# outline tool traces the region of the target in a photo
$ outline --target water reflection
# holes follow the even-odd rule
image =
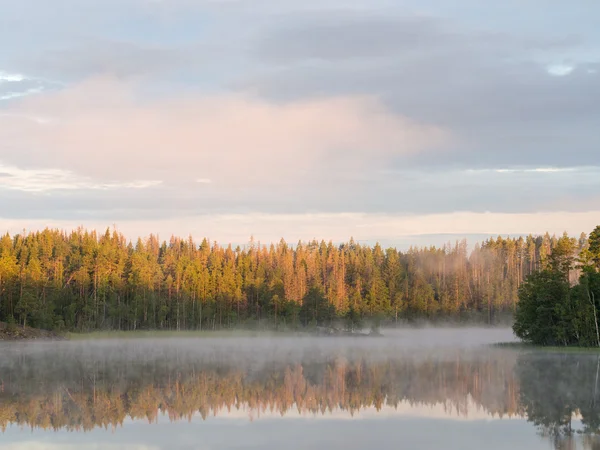
[[[541,433],[551,438],[555,443],[557,448],[572,448],[574,432],[588,436],[586,441],[591,448],[600,449],[600,442],[594,437],[600,430],[600,404],[599,391],[600,355],[584,354],[570,354],[530,352],[520,355],[517,360],[515,373],[519,386],[519,403],[528,420],[538,427]],[[579,426],[574,430],[574,422]]]
[[[338,417],[342,414],[355,416],[372,412],[374,416],[415,415],[461,419],[523,418],[530,422],[558,448],[575,448],[575,441],[584,442],[585,448],[600,449],[600,443],[594,435],[600,431],[599,379],[600,359],[594,354],[559,354],[483,348],[433,350],[381,347],[373,348],[366,345],[324,345],[309,341],[295,347],[261,343],[172,341],[87,344],[64,343],[4,347],[0,360],[0,426],[4,431],[11,424],[46,430],[90,431],[98,427],[119,428],[131,420],[141,419],[155,424],[163,413],[172,421],[191,420],[198,414],[204,419],[210,416],[225,417],[243,415],[253,420],[266,416]]]

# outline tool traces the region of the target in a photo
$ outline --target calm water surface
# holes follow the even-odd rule
[[[599,356],[592,353],[542,352],[490,347],[489,343],[511,341],[511,331],[474,329],[452,330],[389,331],[382,338],[290,338],[284,337],[146,340],[142,339],[83,342],[2,344],[0,348],[0,450],[51,449],[263,449],[268,450],[317,448],[330,449],[397,448],[418,449],[600,449],[600,441],[594,436],[600,427]]]

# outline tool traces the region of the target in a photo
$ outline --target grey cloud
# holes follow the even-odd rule
[[[158,218],[183,214],[258,211],[287,213],[303,211],[334,212],[448,212],[456,210],[522,212],[534,209],[581,211],[598,204],[600,185],[583,181],[579,173],[535,181],[522,177],[508,183],[491,174],[478,182],[466,180],[461,169],[483,167],[600,165],[600,64],[576,59],[583,47],[590,48],[590,38],[578,20],[563,28],[562,16],[546,33],[532,19],[547,3],[540,0],[511,1],[482,6],[480,1],[466,0],[450,8],[444,0],[419,1],[418,9],[438,12],[440,16],[402,16],[392,0],[359,0],[353,13],[343,0],[310,0],[306,2],[176,0],[151,3],[144,0],[89,0],[85,5],[75,0],[13,2],[0,16],[0,40],[20,43],[14,49],[0,48],[0,69],[8,69],[3,60],[18,61],[10,67],[52,78],[74,80],[106,72],[121,77],[148,76],[150,83],[185,76],[194,87],[209,79],[211,88],[255,91],[274,102],[352,94],[374,95],[399,114],[452,130],[459,138],[433,157],[431,153],[402,155],[390,164],[391,173],[376,173],[366,160],[359,172],[348,173],[336,165],[315,168],[283,185],[275,182],[257,187],[223,185],[209,172],[196,176],[215,178],[213,185],[183,184],[129,192],[55,192],[50,195],[0,191],[0,211],[19,217],[79,218],[94,217],[109,221],[121,218]],[[18,150],[23,164],[55,165],[58,156],[31,146]],[[32,90],[45,82],[26,80],[21,83],[1,83],[0,93]],[[574,64],[575,68],[567,77],[552,77],[545,70],[549,63]],[[494,22],[472,11],[497,12],[503,9],[503,19]],[[202,162],[187,163],[169,170],[179,175]],[[522,6],[520,22],[514,23],[514,11]],[[4,145],[5,157],[17,152]],[[592,8],[592,0],[578,6]],[[235,73],[236,83],[225,85]],[[158,23],[166,26],[153,35]],[[25,17],[31,28],[22,27]],[[454,15],[452,22],[442,17]],[[251,171],[264,178],[258,169]]]
[[[0,70],[9,68],[67,82],[91,76],[108,74],[120,77],[126,77],[138,75],[183,76],[190,72],[193,78],[212,70],[219,57],[227,60],[228,51],[239,54],[239,50],[230,45],[230,36],[236,36],[236,30],[224,23],[227,32],[207,36],[205,23],[207,11],[212,2],[200,1],[188,15],[183,1],[169,2],[152,2],[145,0],[86,0],[85,4],[74,0],[57,0],[51,3],[34,0],[22,0],[3,7],[0,17],[0,41],[16,44],[0,48]]]
[[[299,18],[295,16],[279,25],[258,43],[257,54],[269,62],[287,63],[308,60],[323,60],[327,62],[350,59],[364,59],[369,60],[384,57],[390,57],[403,59],[418,58],[426,51],[428,57],[444,56],[449,53],[476,51],[490,52],[495,56],[511,57],[511,52],[517,44],[524,50],[550,50],[567,48],[581,42],[577,36],[569,35],[562,38],[534,39],[527,37],[520,38],[503,33],[478,31],[466,32],[450,21],[428,16],[384,16],[365,13],[343,13],[337,12],[333,14],[305,14]]]
[[[451,32],[442,29],[441,24],[433,20],[414,17],[388,19],[377,17],[337,16],[314,17],[310,16],[299,24],[295,21],[283,24],[259,44],[258,55],[270,62],[286,63],[317,59],[315,60],[333,61],[349,59],[374,58],[396,55],[402,52],[415,52],[424,47],[439,46],[454,38]]]
[[[0,208],[4,219],[29,219],[42,218],[60,220],[88,218],[104,221],[119,220],[155,220],[167,217],[183,217],[201,214],[252,213],[292,214],[300,212],[323,213],[397,213],[416,214],[449,213],[456,211],[487,212],[492,204],[494,212],[525,213],[536,211],[589,211],[599,204],[600,178],[598,167],[570,173],[496,173],[492,171],[473,174],[444,170],[428,172],[392,171],[363,175],[339,173],[305,176],[304,183],[287,185],[276,182],[266,186],[250,188],[228,186],[225,182],[199,186],[192,181],[167,184],[146,189],[99,191],[82,189],[38,193],[3,190],[0,199]]]
[[[78,79],[101,74],[106,74],[118,77],[125,77],[169,72],[180,68],[185,62],[185,56],[181,50],[164,47],[147,47],[128,42],[94,40],[63,49],[46,51],[31,61],[25,63],[25,67],[38,73],[42,73],[50,77]]]
[[[434,160],[425,155],[411,155],[398,162],[405,164],[428,165],[494,166],[518,163],[531,164],[579,165],[600,163],[600,155],[596,144],[600,139],[600,128],[593,124],[600,123],[600,63],[573,61],[574,70],[564,77],[550,76],[546,61],[560,60],[563,55],[576,52],[584,37],[565,32],[564,37],[556,37],[557,29],[551,35],[521,36],[508,33],[475,31],[436,19],[415,18],[349,17],[327,14],[301,20],[297,25],[276,26],[257,43],[256,56],[265,64],[261,73],[252,79],[240,80],[236,87],[242,89],[254,89],[271,100],[284,102],[308,96],[343,95],[349,93],[375,94],[396,112],[420,121],[447,127],[459,136],[458,142]]]
[[[41,44],[38,48],[9,59],[10,65],[25,71],[36,74],[48,80],[61,80],[52,84],[59,86],[65,83],[80,82],[89,78],[100,76],[110,76],[120,79],[143,78],[153,94],[163,89],[172,94],[174,88],[178,93],[183,89],[210,86],[217,89],[245,64],[242,50],[235,43],[233,37],[203,42],[192,41],[188,43],[159,45],[141,40],[118,40],[111,37],[97,37],[99,38],[81,39],[77,42]]]

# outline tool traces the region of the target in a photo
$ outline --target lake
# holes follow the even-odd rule
[[[385,331],[383,337],[355,338],[323,338],[282,336],[100,340],[76,342],[25,342],[0,344],[0,450],[77,449],[147,450],[162,449],[340,449],[389,448],[471,450],[520,449],[600,449],[600,440],[594,435],[600,426],[599,353],[544,351],[490,345],[514,340],[509,329],[431,329]]]

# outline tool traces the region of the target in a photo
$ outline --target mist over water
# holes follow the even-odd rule
[[[48,342],[23,342],[0,345],[5,358],[0,362],[0,367],[25,361],[34,365],[48,358],[57,359],[67,363],[108,361],[113,364],[135,365],[150,361],[170,363],[185,360],[191,361],[230,360],[239,363],[253,363],[281,361],[292,362],[298,358],[317,359],[324,356],[359,355],[373,358],[407,354],[418,356],[419,352],[436,353],[441,357],[450,350],[474,350],[487,348],[490,344],[516,342],[512,331],[507,328],[432,328],[384,330],[382,336],[374,337],[315,337],[307,335],[293,336],[274,333],[254,337],[240,336],[233,331],[228,337],[179,338],[175,337],[163,338],[99,339],[88,341]]]
[[[3,344],[0,348],[0,427],[5,431],[0,438],[0,449],[73,448],[179,449],[276,448],[363,448],[369,444],[365,436],[385,447],[401,441],[412,448],[524,448],[564,448],[597,448],[593,437],[600,426],[600,396],[599,379],[600,360],[595,353],[562,353],[492,346],[496,343],[515,342],[511,330],[492,328],[433,328],[384,330],[381,337],[305,337],[274,334],[248,337],[233,333],[226,337],[133,339]],[[436,440],[436,434],[447,436]]]

